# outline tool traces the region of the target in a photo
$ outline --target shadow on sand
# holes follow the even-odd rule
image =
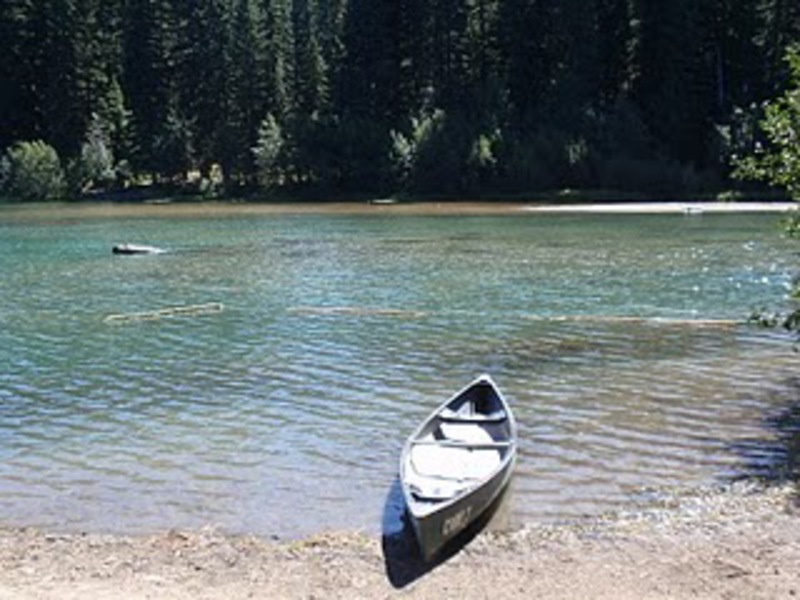
[[[487,510],[466,529],[448,543],[434,559],[426,561],[421,557],[413,529],[409,521],[399,479],[395,478],[387,496],[383,516],[383,529],[382,544],[387,578],[395,588],[401,589],[419,579],[456,555],[495,519],[501,520],[500,516],[507,511],[508,499],[511,495],[510,486],[499,496]]]
[[[766,416],[763,422],[765,431],[763,436],[739,441],[731,445],[731,450],[743,459],[744,466],[740,475],[735,479],[757,479],[768,482],[783,483],[794,483],[796,487],[794,502],[800,507],[800,377],[792,377],[777,389],[769,392],[772,397],[770,404],[779,407],[774,413]]]

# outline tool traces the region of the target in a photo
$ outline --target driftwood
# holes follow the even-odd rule
[[[107,315],[103,320],[106,323],[123,323],[135,321],[156,320],[163,318],[182,316],[197,316],[222,312],[224,308],[223,304],[219,303],[208,303],[204,304],[170,307],[149,311]]]
[[[353,316],[381,316],[405,318],[419,318],[427,316],[428,313],[423,311],[387,308],[357,307],[322,307],[303,306],[291,308],[289,312],[297,314],[310,315],[330,315]]]
[[[743,320],[727,319],[685,319],[654,317],[622,316],[608,315],[558,315],[554,316],[526,315],[525,319],[546,322],[577,322],[600,323],[625,323],[660,326],[724,328],[739,326],[747,322]],[[391,308],[381,308],[358,306],[301,306],[288,309],[290,313],[305,315],[320,315],[360,317],[379,316],[406,318],[421,318],[429,316],[430,312],[418,310]]]
[[[549,322],[581,322],[604,323],[630,323],[634,324],[689,327],[717,327],[724,328],[737,326],[747,323],[743,320],[727,319],[684,319],[653,317],[644,317],[601,315],[562,315],[560,316],[529,316],[528,319]]]

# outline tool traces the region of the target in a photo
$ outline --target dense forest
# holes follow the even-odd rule
[[[206,194],[260,193],[393,194],[456,196],[505,195],[566,188],[587,188],[655,194],[717,190],[729,183],[730,157],[754,146],[763,101],[781,93],[787,82],[785,50],[800,39],[800,1],[786,0],[5,0],[0,5],[0,145],[7,184],[15,160],[56,164],[71,194],[152,183],[192,187]]]

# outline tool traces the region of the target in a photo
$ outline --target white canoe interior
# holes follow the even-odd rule
[[[503,449],[508,447],[506,442],[497,442],[490,432],[491,425],[474,422],[443,422],[438,426],[440,438],[429,435],[414,442],[408,456],[407,482],[417,500],[442,501],[452,498],[478,484],[490,476],[502,463]]]

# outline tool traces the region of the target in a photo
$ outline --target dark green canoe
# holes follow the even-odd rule
[[[499,496],[510,480],[516,459],[517,425],[508,403],[490,376],[482,375],[436,409],[408,439],[403,448],[400,464],[400,480],[408,514],[424,560],[431,560],[449,542],[483,514]]]

